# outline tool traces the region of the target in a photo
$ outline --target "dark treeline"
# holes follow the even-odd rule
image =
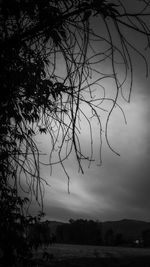
[[[106,226],[107,222],[105,223],[97,221],[84,219],[79,219],[75,220],[71,219],[70,218],[69,223],[62,223],[46,221],[44,222],[38,222],[34,224],[29,227],[27,232],[28,238],[29,243],[32,248],[36,249],[39,247],[46,247],[55,243],[77,244],[86,245],[112,246],[125,246],[146,247],[150,247],[150,228],[146,228],[147,226],[140,227],[136,227],[136,221],[132,221],[124,220],[116,222],[109,222],[109,225]],[[114,227],[117,222],[117,228]],[[122,231],[120,225],[123,225]]]
[[[133,237],[132,235],[130,236],[123,232],[116,231],[112,228],[104,229],[104,224],[101,222],[97,221],[80,219],[76,220],[71,219],[70,218],[69,223],[64,223],[57,226],[56,233],[56,242],[62,243],[79,244],[94,245],[115,246],[129,246],[146,247],[150,247],[150,229],[142,230],[138,238]]]
[[[62,224],[57,227],[56,236],[57,236],[57,240],[58,242],[75,244],[98,245],[110,245],[108,246],[115,245],[122,245],[126,243],[122,234],[115,234],[113,230],[109,229],[104,233],[103,229],[103,225],[101,222],[90,220],[84,220],[82,219],[74,220],[70,219],[69,223]]]
[[[76,220],[70,219],[69,224],[68,223],[62,224],[58,226],[56,231],[57,241],[60,242],[64,243],[81,244],[98,245],[102,244],[102,239],[101,224],[92,220],[86,220],[80,219]]]

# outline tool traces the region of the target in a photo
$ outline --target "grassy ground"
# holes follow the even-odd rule
[[[55,244],[47,249],[45,256],[44,261],[38,262],[38,267],[150,267],[150,249],[136,248],[111,247],[92,246],[70,245],[59,244]],[[42,250],[40,250],[38,254],[38,258],[42,258]]]
[[[92,258],[86,259],[88,258],[80,258],[72,260],[68,259],[55,262],[47,263],[44,265],[42,266],[49,267],[47,266],[56,267],[150,267],[150,257],[139,257],[141,258],[123,259],[100,258],[98,259]]]

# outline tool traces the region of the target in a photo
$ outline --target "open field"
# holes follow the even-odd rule
[[[138,248],[118,247],[112,247],[96,246],[80,245],[60,244],[56,244],[51,246],[50,246],[47,251],[48,252],[53,254],[55,258],[61,259],[76,258],[83,258],[87,257],[89,258],[94,257],[98,258],[99,257],[106,258],[104,257],[123,258],[127,257],[146,256],[150,256],[150,248]]]
[[[60,244],[56,244],[49,247],[47,251],[50,257],[49,259],[47,258],[44,265],[40,265],[38,266],[71,267],[127,267],[150,267],[150,249],[140,248],[134,248],[112,247],[95,246],[75,245]],[[39,251],[39,257],[42,253],[42,250]]]

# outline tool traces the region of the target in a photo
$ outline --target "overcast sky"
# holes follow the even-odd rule
[[[60,166],[54,168],[52,176],[49,173],[49,168],[43,168],[44,175],[50,183],[51,187],[46,189],[45,194],[45,210],[48,218],[58,220],[68,221],[69,218],[89,218],[101,220],[115,220],[125,218],[146,220],[150,222],[150,141],[150,127],[149,122],[150,114],[149,103],[150,105],[149,85],[148,81],[140,84],[138,76],[138,81],[134,83],[134,89],[132,95],[132,100],[130,104],[124,104],[124,109],[127,120],[127,125],[124,125],[119,113],[114,115],[111,127],[111,139],[115,148],[121,155],[120,157],[114,155],[105,145],[103,148],[103,161],[102,166],[97,166],[96,162],[92,163],[90,170],[84,163],[84,175],[78,173],[77,165],[74,156],[66,163],[66,167],[69,173],[71,179],[70,184],[70,194],[67,193],[67,180]],[[46,148],[49,140],[45,139],[44,141]],[[88,141],[85,135],[85,148],[87,145]]]
[[[150,126],[149,122],[150,118],[150,91],[149,89],[150,79],[145,77],[144,64],[133,54],[134,68],[134,80],[131,101],[130,103],[122,102],[122,107],[125,113],[127,121],[127,125],[125,124],[121,113],[116,109],[111,118],[109,129],[109,136],[111,144],[116,151],[120,153],[120,157],[111,152],[104,142],[102,153],[102,166],[98,166],[99,158],[98,160],[99,146],[97,124],[93,122],[94,134],[95,162],[94,161],[89,169],[87,163],[83,163],[84,175],[78,172],[78,167],[74,155],[67,161],[65,165],[70,176],[70,195],[67,191],[67,180],[60,166],[55,166],[51,177],[49,168],[43,167],[42,173],[52,187],[45,187],[45,195],[44,199],[46,216],[50,220],[68,221],[71,218],[85,218],[103,221],[110,220],[117,220],[125,218],[132,219],[137,219],[150,221]],[[89,144],[89,139],[84,128],[82,135],[82,144],[86,151]],[[45,136],[42,140],[42,147],[44,151],[48,153],[48,148],[49,138]],[[144,45],[142,40],[135,35],[135,40],[139,41],[140,45]],[[111,86],[109,80],[105,83],[107,87]]]

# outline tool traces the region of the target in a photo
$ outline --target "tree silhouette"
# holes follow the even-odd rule
[[[112,229],[108,229],[105,234],[105,239],[104,237],[105,241],[105,245],[111,246],[114,245],[114,233]]]
[[[58,225],[56,232],[56,237],[58,241],[58,242],[67,243],[77,244],[92,245],[100,245],[102,244],[101,225],[101,224],[102,223],[91,220],[87,220],[81,219],[76,220],[70,219],[69,222],[71,223],[67,223],[60,225]]]
[[[150,247],[150,229],[146,229],[148,230],[144,230],[142,233],[143,245],[145,247]]]
[[[65,160],[74,152],[81,172],[83,172],[82,164],[83,160],[93,161],[93,133],[91,120],[97,120],[99,136],[100,164],[103,135],[109,147],[114,153],[118,154],[111,145],[108,138],[108,129],[109,119],[116,106],[124,114],[118,102],[120,95],[129,102],[133,79],[133,69],[131,51],[135,52],[144,60],[147,72],[148,64],[146,59],[136,43],[132,43],[131,38],[124,29],[133,32],[137,32],[145,38],[145,47],[149,50],[149,42],[150,30],[148,20],[150,14],[148,1],[141,1],[140,8],[135,12],[131,12],[123,1],[91,0],[54,0],[0,0],[0,65],[2,70],[0,74],[1,88],[0,111],[0,174],[1,202],[8,199],[10,195],[17,200],[20,188],[26,192],[31,200],[33,195],[42,206],[44,179],[40,174],[40,153],[36,141],[36,134],[49,134],[51,142],[49,165],[52,169],[53,164],[61,164],[69,182],[69,176],[64,164]],[[90,137],[90,151],[89,155],[84,154],[80,138],[80,122],[83,118],[86,122]],[[115,87],[114,98],[107,97],[103,83],[106,79],[111,79]],[[111,103],[103,133],[101,115],[104,111],[103,104],[106,101]],[[121,65],[125,77],[120,77],[117,73]],[[109,64],[109,72],[102,71],[100,67]],[[123,92],[128,85],[128,98]],[[90,117],[85,113],[85,106],[90,112]],[[100,92],[95,97],[95,87]],[[100,30],[95,26],[99,22]],[[26,207],[19,202],[21,208]]]

